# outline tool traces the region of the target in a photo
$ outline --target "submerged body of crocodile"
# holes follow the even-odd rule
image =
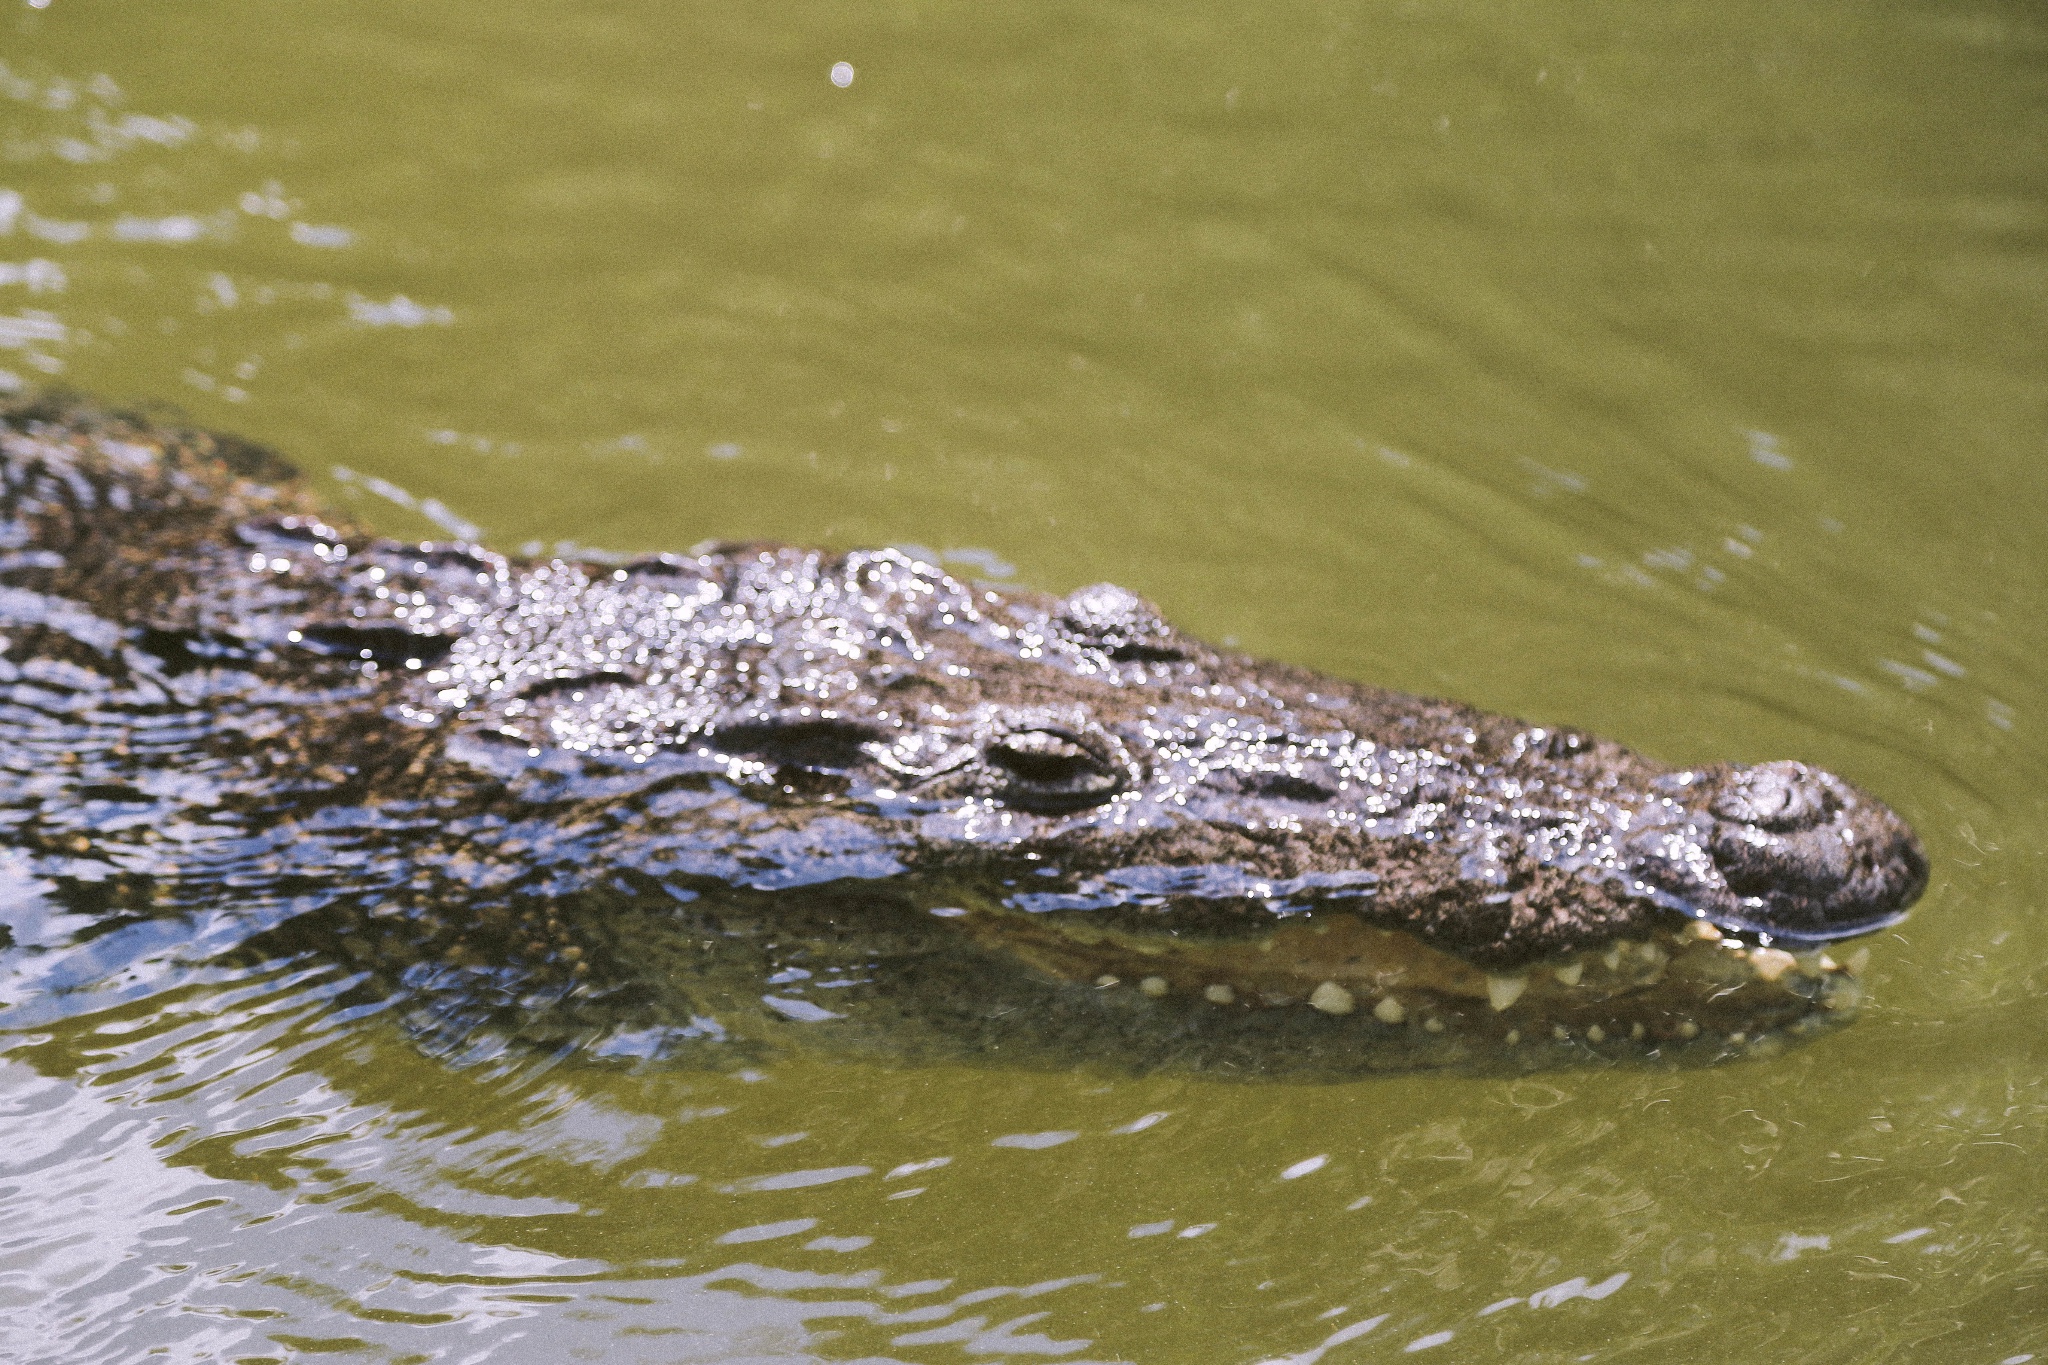
[[[913,1053],[985,1051],[1258,1069],[1333,1069],[1636,1049],[1725,1051],[1838,1014],[1855,985],[1818,945],[1893,922],[1923,889],[1927,864],[1904,823],[1833,776],[1794,763],[1674,770],[1603,741],[1259,662],[1179,636],[1130,593],[1104,586],[1060,598],[967,585],[906,554],[737,546],[622,565],[512,561],[473,546],[397,544],[327,518],[272,456],[229,442],[48,403],[0,413],[0,908],[12,935],[0,957],[0,1024],[140,992],[236,949],[246,962],[317,950],[358,970],[349,987],[451,1040],[549,1025],[600,1051],[744,1050],[778,1030]]]

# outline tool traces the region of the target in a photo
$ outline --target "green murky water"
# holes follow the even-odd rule
[[[1510,1081],[1427,1075],[1314,1087],[792,1059],[736,1076],[511,1057],[458,1069],[424,1056],[389,1018],[337,1012],[322,972],[249,974],[0,1039],[0,1359],[12,1361],[1303,1361],[2020,1361],[2048,1357],[2048,866],[2048,478],[2048,19],[2020,2],[1160,5],[301,4],[52,2],[0,17],[0,363],[13,386],[63,382],[269,440],[394,533],[466,519],[492,543],[674,549],[710,536],[928,545],[965,570],[1061,589],[1109,578],[1147,593],[1184,627],[1327,670],[1599,730],[1673,760],[1799,756],[1844,772],[1919,825],[1937,869],[1920,911],[1871,943],[1873,1006],[1858,1024],[1790,1055],[1707,1071],[1585,1070]]]

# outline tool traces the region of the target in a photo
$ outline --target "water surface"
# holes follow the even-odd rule
[[[351,1012],[332,963],[243,965],[109,1009],[0,1033],[0,1358],[27,1361],[1362,1361],[2016,1361],[2048,1356],[2044,1063],[2048,1065],[2047,629],[2048,21],[2021,3],[1591,4],[1348,3],[1040,5],[397,4],[49,1],[0,18],[0,384],[68,384],[272,442],[356,513],[399,535],[471,533],[500,548],[676,549],[709,537],[927,546],[957,571],[1061,590],[1108,578],[1145,593],[1186,629],[1325,670],[1596,730],[1673,761],[1810,759],[1877,793],[1921,829],[1936,880],[1912,920],[1870,941],[1871,1005],[1857,1024],[1790,1054],[1707,1070],[1591,1069],[1512,1079],[1427,1074],[1308,1086],[792,1055],[731,1075],[587,1056],[433,1056],[395,1011]]]

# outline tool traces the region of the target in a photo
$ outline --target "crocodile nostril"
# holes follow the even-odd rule
[[[1776,761],[1736,771],[1724,783],[1711,802],[1710,809],[1718,817],[1775,833],[1791,833],[1813,827],[1831,813],[1831,793],[1816,773],[1796,761]]]

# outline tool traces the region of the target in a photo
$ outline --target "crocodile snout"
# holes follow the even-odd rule
[[[1725,927],[1763,933],[1794,943],[1819,943],[1869,932],[1897,921],[1924,889],[1928,874],[1927,859],[1911,829],[1890,810],[1829,773],[1796,762],[1780,761],[1724,771],[1708,803],[1711,820],[1708,850],[1726,885],[1727,896],[1708,916]]]

